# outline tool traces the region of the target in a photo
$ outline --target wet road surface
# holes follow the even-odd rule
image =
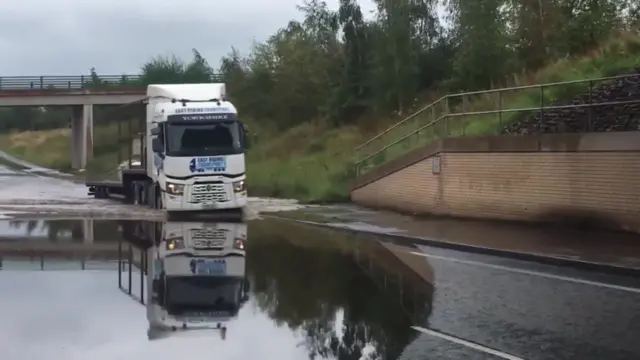
[[[270,219],[236,223],[208,223],[90,220],[40,221],[0,220],[0,253],[2,257],[0,276],[0,358],[12,360],[51,359],[173,359],[184,354],[225,359],[364,359],[640,359],[640,279],[577,270],[435,248],[418,244],[396,243],[384,237],[355,236],[345,232],[311,227],[287,221]],[[171,321],[188,324],[186,331],[177,326],[175,332]],[[214,303],[202,303],[205,299],[217,299]],[[139,266],[145,269],[146,277],[139,272]]]
[[[21,163],[19,168],[10,168],[0,163],[0,219],[15,218],[21,218],[25,219],[42,217],[57,218],[84,217],[118,219],[161,219],[165,217],[162,212],[143,206],[123,204],[117,201],[96,199],[87,195],[87,189],[83,182],[72,182],[61,176],[56,176],[57,172],[32,165],[26,169],[26,163]],[[257,218],[261,212],[274,212],[298,209],[302,207],[294,200],[250,197],[246,214],[249,219]]]
[[[554,259],[613,267],[630,268],[640,272],[640,235],[636,234],[595,229],[583,229],[547,224],[527,224],[511,222],[403,215],[386,211],[375,211],[349,204],[307,208],[280,215],[289,218],[320,223],[330,226],[356,231],[423,239],[427,242],[434,241],[444,245],[449,244],[502,251],[512,254],[535,255]]]

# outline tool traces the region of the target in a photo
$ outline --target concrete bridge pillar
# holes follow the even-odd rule
[[[71,149],[72,169],[83,169],[86,167],[87,163],[93,156],[93,105],[72,106],[71,133]]]
[[[85,244],[90,244],[94,243],[94,221],[89,219],[84,219],[83,222],[83,239]]]

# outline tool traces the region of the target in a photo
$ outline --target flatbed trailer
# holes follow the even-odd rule
[[[144,129],[145,129],[145,118],[141,113],[137,118],[131,117],[127,118],[124,125],[122,121],[117,120],[118,128],[116,142],[119,146],[117,160],[117,164],[113,164],[114,168],[127,164],[126,168],[118,169],[108,177],[112,177],[115,173],[119,179],[90,179],[85,182],[89,196],[93,196],[98,199],[108,199],[113,198],[129,204],[138,204],[149,205],[154,208],[158,208],[161,204],[158,200],[159,192],[153,188],[153,181],[148,177],[146,167],[146,149]],[[128,107],[145,106],[148,99],[143,99],[138,101],[120,106],[114,111],[116,115]],[[134,150],[139,150],[139,164],[135,164],[134,155]],[[138,139],[138,147],[134,147],[133,141]],[[126,152],[123,157],[122,146]]]
[[[88,189],[88,195],[93,196],[99,199],[115,198],[123,200],[130,201],[127,197],[129,189],[124,184],[124,178],[146,176],[146,170],[141,168],[139,169],[133,168],[135,169],[127,169],[122,171],[123,180],[87,180],[85,183]]]

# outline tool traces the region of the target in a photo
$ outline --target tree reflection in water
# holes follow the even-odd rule
[[[280,235],[279,239],[269,233],[269,241],[262,237],[263,232],[252,231],[247,250],[247,270],[252,282],[253,297],[260,308],[265,312],[279,325],[287,324],[292,330],[301,332],[305,337],[301,346],[307,347],[310,359],[335,358],[342,360],[359,360],[366,353],[365,359],[396,359],[405,347],[416,335],[410,326],[414,324],[411,317],[401,308],[397,299],[383,292],[369,276],[365,274],[355,261],[353,252],[334,248],[297,246]],[[420,304],[427,309],[415,310],[428,312],[430,304]],[[340,313],[344,314],[340,320]]]

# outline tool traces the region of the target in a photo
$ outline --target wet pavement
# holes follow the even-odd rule
[[[84,218],[127,219],[135,218],[139,219],[160,220],[165,217],[162,212],[143,206],[123,204],[117,201],[96,199],[87,195],[87,188],[83,183],[70,181],[59,177],[51,177],[57,173],[53,170],[47,172],[33,164],[31,168],[24,168],[28,163],[21,163],[19,168],[3,166],[0,162],[0,219],[13,218],[29,219],[34,218]],[[291,210],[302,208],[295,200],[250,197],[246,215],[248,219],[258,218],[262,212],[275,212]]]
[[[640,279],[429,247],[421,243],[400,242],[383,236],[371,237],[275,219],[252,220],[245,223],[167,222],[125,220],[73,220],[0,220],[0,293],[0,358],[12,360],[51,359],[173,359],[186,353],[222,359],[312,359],[640,359]]]
[[[461,245],[469,248],[490,249],[517,254],[531,255],[570,261],[636,270],[640,273],[640,234],[626,233],[592,229],[580,229],[556,226],[467,219],[413,217],[384,211],[372,211],[352,205],[338,205],[334,206],[312,207],[277,215],[285,217],[353,231],[392,235],[435,242],[447,247]]]

